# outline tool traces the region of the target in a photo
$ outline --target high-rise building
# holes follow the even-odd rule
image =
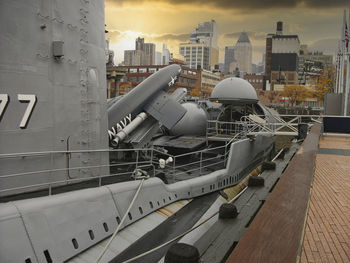
[[[140,50],[125,50],[124,53],[124,64],[127,65],[141,65],[141,57],[142,51]]]
[[[252,46],[248,36],[246,32],[242,32],[234,48],[234,54],[237,64],[237,66],[240,72],[244,72],[250,74],[252,73]]]
[[[154,65],[155,63],[155,56],[156,48],[155,44],[151,43],[145,43],[144,46],[142,61],[142,64],[140,65]]]
[[[210,22],[206,22],[198,24],[197,28],[193,31],[191,33],[190,37],[190,41],[191,43],[200,42],[212,47],[218,47],[217,40],[218,40],[217,27],[215,20],[211,20]]]
[[[199,24],[195,30],[191,32],[190,39],[190,43],[180,43],[180,54],[185,56],[187,65],[193,68],[197,68],[198,65],[205,69],[209,70],[218,64],[219,58],[219,54],[217,42],[218,37],[217,30],[217,26],[215,20]]]
[[[124,53],[124,64],[128,66],[149,65],[154,65],[155,63],[155,52],[156,48],[155,44],[151,43],[145,43],[143,38],[138,37],[135,42],[135,50],[125,50]]]
[[[186,65],[193,69],[197,69],[199,67],[208,70],[210,70],[210,47],[209,47],[203,43],[191,43],[185,44],[187,43],[181,43],[180,46],[180,54],[184,56],[185,58]]]
[[[276,34],[268,34],[266,40],[266,50],[265,69],[265,73],[266,79],[270,81],[273,89],[274,84],[284,84],[289,85],[298,84],[298,69],[299,65],[298,61],[299,57],[298,56],[300,48],[300,43],[298,35],[283,35],[283,23],[279,21],[277,24]]]
[[[166,44],[163,44],[162,49],[162,65],[168,65],[170,61],[170,58],[171,54]]]
[[[235,61],[234,51],[234,47],[232,46],[227,46],[226,48],[225,46],[225,50],[224,67],[224,73],[225,75],[231,73],[230,70],[230,64]]]
[[[163,65],[162,60],[162,53],[157,51],[156,50],[155,65]]]

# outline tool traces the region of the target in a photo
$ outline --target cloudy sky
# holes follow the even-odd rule
[[[144,37],[146,42],[151,42],[157,44],[157,51],[161,51],[161,44],[165,42],[172,53],[178,54],[179,43],[188,41],[190,32],[196,28],[197,24],[214,19],[218,25],[220,56],[220,62],[223,62],[224,54],[224,47],[235,44],[241,31],[245,30],[249,35],[253,48],[253,63],[260,62],[265,48],[265,37],[267,33],[274,33],[277,21],[284,21],[284,34],[298,34],[302,44],[307,44],[311,49],[318,50],[331,54],[337,49],[337,41],[340,37],[343,18],[343,11],[346,7],[348,13],[350,6],[350,0],[191,0],[105,0],[105,16],[108,31],[107,38],[110,38],[110,47],[115,53],[115,64],[120,63],[123,59],[124,50],[135,48],[135,39],[139,36]]]

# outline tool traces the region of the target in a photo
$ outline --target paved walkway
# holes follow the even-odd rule
[[[314,263],[335,262],[350,263],[350,155],[345,153],[350,153],[350,137],[322,137],[319,144],[320,150],[316,157],[316,166],[309,208],[301,257],[301,263],[316,262]]]

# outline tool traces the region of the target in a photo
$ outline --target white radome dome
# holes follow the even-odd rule
[[[209,99],[212,101],[218,101],[225,104],[241,104],[258,103],[258,98],[256,92],[253,86],[247,81],[240,78],[232,77],[223,80],[217,84],[213,90]]]

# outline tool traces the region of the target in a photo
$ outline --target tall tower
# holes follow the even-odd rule
[[[210,21],[198,24],[197,28],[191,32],[190,39],[190,43],[180,43],[180,54],[186,57],[186,63],[192,68],[197,68],[197,66],[201,66],[203,68],[208,70],[218,64],[219,60],[219,54],[217,40],[218,40],[217,25],[214,19]]]
[[[252,46],[248,36],[246,32],[242,32],[235,46],[234,50],[235,58],[237,62],[237,66],[239,70],[239,71],[248,73],[248,74],[252,73]]]
[[[225,48],[224,68],[224,74],[228,74],[233,72],[230,72],[230,64],[235,61],[234,51],[234,47],[232,46],[228,46],[226,47]]]
[[[145,43],[144,38],[142,38],[138,37],[135,41],[135,50],[125,50],[124,53],[124,61],[125,65],[129,66],[150,65],[154,65],[155,63],[155,53],[156,48],[155,44],[151,43]]]

